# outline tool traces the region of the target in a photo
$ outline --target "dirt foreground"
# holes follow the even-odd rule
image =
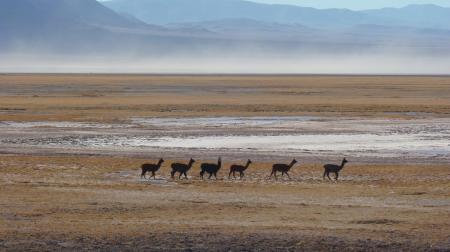
[[[8,251],[27,250],[71,250],[90,249],[106,251],[146,250],[167,251],[251,251],[296,250],[333,251],[407,250],[412,251],[450,251],[450,170],[448,166],[403,166],[395,165],[359,166],[350,164],[341,174],[342,180],[338,183],[321,180],[322,170],[318,164],[302,164],[291,171],[292,181],[282,177],[277,181],[268,179],[270,164],[262,163],[252,164],[243,180],[227,178],[228,163],[217,180],[201,181],[198,176],[198,164],[193,166],[189,180],[171,180],[169,174],[170,161],[166,161],[156,180],[140,180],[138,166],[146,160],[129,158],[84,156],[39,156],[3,155],[0,159],[0,250]]]

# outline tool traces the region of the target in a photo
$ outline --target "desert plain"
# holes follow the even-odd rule
[[[450,251],[450,77],[446,76],[198,75],[10,74],[1,74],[0,83],[0,251],[47,250],[76,251],[80,250],[123,251],[139,250],[160,251]],[[219,155],[225,161],[217,179],[199,179],[199,167],[201,162],[216,162]],[[323,163],[340,163],[344,156],[350,161],[340,173],[339,181],[323,180]],[[170,163],[186,162],[192,157],[196,160],[186,179],[170,178]],[[289,163],[294,157],[298,162],[290,172],[290,177],[269,178],[272,163]],[[147,162],[156,163],[161,156],[165,160],[155,179],[141,179],[140,165]],[[253,161],[243,178],[227,178],[230,164],[245,164],[248,158]]]

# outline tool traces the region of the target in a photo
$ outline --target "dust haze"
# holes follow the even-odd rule
[[[205,52],[190,54],[186,53],[161,55],[143,55],[121,53],[108,55],[104,54],[70,54],[28,53],[24,54],[12,53],[0,55],[0,72],[5,73],[115,73],[184,74],[229,74],[233,73],[242,74],[406,74],[429,75],[445,75],[450,74],[450,56],[446,54],[442,55],[434,54],[412,53],[398,54],[387,51],[375,51],[368,53],[354,53],[356,52],[330,54],[302,52],[289,54],[285,53],[278,53],[250,52],[243,50],[237,50],[229,53]]]

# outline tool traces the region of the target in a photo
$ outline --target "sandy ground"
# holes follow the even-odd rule
[[[217,180],[200,180],[198,176],[200,161],[213,161],[222,150],[195,151],[197,161],[189,175],[189,180],[172,180],[169,176],[169,164],[174,161],[185,161],[192,152],[183,148],[170,152],[131,149],[124,154],[122,147],[106,152],[100,147],[74,149],[70,151],[59,146],[41,149],[31,144],[43,137],[91,134],[85,124],[103,124],[126,125],[134,118],[216,117],[221,116],[316,116],[328,118],[351,117],[367,120],[404,120],[405,124],[412,125],[419,120],[427,122],[417,133],[441,133],[429,139],[447,139],[450,110],[450,77],[376,76],[158,76],[133,75],[19,75],[1,74],[0,79],[0,162],[0,251],[34,250],[39,251],[54,250],[73,251],[85,250],[116,251],[146,250],[153,251],[434,251],[450,251],[450,168],[445,158],[431,157],[416,164],[414,159],[392,161],[376,154],[377,162],[366,159],[352,160],[342,171],[339,182],[322,180],[323,162],[339,162],[341,157],[321,155],[314,159],[303,159],[291,172],[292,179],[268,180],[272,162],[290,162],[290,156],[251,152],[224,155],[225,165]],[[167,159],[155,180],[139,179],[139,166],[145,162],[153,162],[161,156]],[[227,170],[231,162],[245,163],[247,156],[256,158],[243,180],[227,178]],[[144,128],[125,128],[95,128],[105,134],[140,131]],[[80,128],[64,128],[41,126],[42,122],[82,124]],[[245,135],[258,130],[251,128],[236,128],[234,134]],[[36,127],[20,128],[23,123],[37,124]],[[217,133],[216,129],[202,130],[201,134]],[[167,128],[155,129],[167,133]],[[439,147],[446,151],[448,145]],[[258,129],[263,136],[265,129]],[[21,144],[17,139],[26,139]]]
[[[198,176],[198,164],[194,165],[188,180],[171,180],[169,176],[169,165],[171,161],[166,162],[155,180],[140,180],[138,166],[146,160],[125,158],[74,156],[59,157],[43,156],[3,155],[0,160],[0,210],[0,249],[8,251],[24,250],[75,250],[79,249],[120,250],[217,250],[221,251],[238,250],[378,250],[450,250],[450,171],[448,166],[401,166],[397,165],[359,166],[350,164],[342,172],[340,182],[322,181],[322,168],[315,164],[305,164],[292,168],[292,181],[282,177],[277,181],[268,179],[271,164],[257,163],[252,165],[243,180],[226,178],[227,163],[218,180],[201,181]]]

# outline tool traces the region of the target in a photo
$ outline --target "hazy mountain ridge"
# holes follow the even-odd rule
[[[293,24],[297,23],[308,26],[315,26],[336,27],[350,25],[357,23],[369,23],[374,22],[373,18],[365,14],[344,9],[332,9],[320,10],[312,8],[275,4],[271,5],[239,0],[195,0],[191,1],[177,0],[113,0],[102,3],[114,10],[131,14],[148,23],[163,25],[170,23],[201,22],[213,20],[236,19],[251,19],[266,22],[273,22],[289,24]]]
[[[253,45],[276,51],[311,50],[313,46],[316,50],[353,49],[362,50],[365,46],[368,51],[373,47],[381,47],[387,44],[391,47],[398,43],[407,47],[419,47],[421,50],[436,46],[443,48],[450,35],[442,30],[367,24],[344,26],[337,28],[325,27],[321,29],[298,23],[282,23],[274,21],[265,21],[249,18],[238,18],[218,19],[210,21],[174,23],[163,26],[146,24],[135,18],[135,13],[128,15],[119,15],[126,10],[113,11],[94,0],[2,0],[0,4],[0,31],[5,35],[0,38],[0,48],[9,48],[13,47],[25,50],[44,47],[49,50],[76,51],[80,50],[125,52],[130,51],[134,53],[153,51],[160,53],[186,50],[190,51],[214,49],[220,51],[224,47],[229,51],[235,46],[244,46],[248,51]],[[363,14],[347,10],[318,10],[311,8],[294,7],[285,5],[269,5],[237,0],[194,0],[201,4],[203,12],[218,17],[213,11],[204,11],[214,3],[221,3],[223,8],[218,8],[225,17],[229,10],[238,6],[245,6],[237,16],[256,8],[266,14],[274,8],[279,12],[273,12],[283,18],[292,17],[292,13],[299,11],[314,13],[306,17],[319,17],[325,13],[340,13],[335,15],[346,15],[350,13],[355,19]],[[173,3],[179,3],[182,10],[188,1],[181,0],[114,0],[109,3],[125,3],[141,10],[149,10],[139,5],[143,3],[152,4],[159,3],[161,8],[171,7]],[[384,9],[379,11],[392,12],[392,9]],[[440,8],[433,6],[426,6],[431,9]],[[199,15],[197,10],[191,14]],[[284,9],[283,15],[278,11]],[[354,20],[350,17],[346,22]],[[171,16],[177,16],[174,11]],[[416,5],[413,9],[420,8]]]
[[[249,19],[225,19],[223,20],[218,20],[201,22],[185,23],[175,23],[166,25],[169,29],[188,30],[210,32],[217,37],[240,39],[263,39],[272,40],[307,39],[307,36],[318,36],[322,31],[297,24],[283,24],[271,22],[265,22]]]
[[[434,5],[410,5],[403,8],[389,8],[361,11],[354,11],[346,9],[317,9],[290,5],[266,4],[240,0],[192,0],[188,1],[180,0],[110,0],[102,3],[114,10],[125,13],[129,13],[148,23],[164,25],[170,23],[190,23],[230,19],[250,19],[265,22],[272,22],[286,24],[300,24],[314,28],[339,28],[367,24],[394,26],[409,26],[417,28],[425,28],[450,29],[450,9]]]

